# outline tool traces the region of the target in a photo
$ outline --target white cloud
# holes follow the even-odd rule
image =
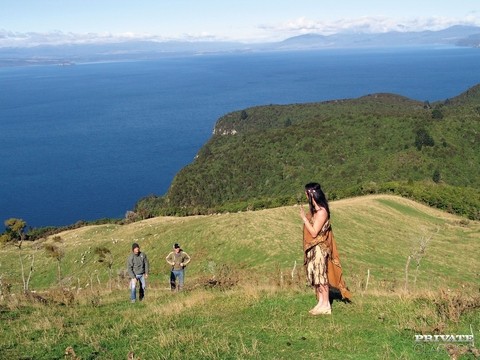
[[[140,34],[131,32],[127,32],[118,34],[108,33],[85,33],[81,34],[68,32],[56,31],[48,32],[44,33],[34,32],[23,33],[19,32],[14,32],[0,29],[0,47],[31,47],[41,45],[87,44],[104,43],[114,43],[134,40],[143,41],[154,41],[159,42],[173,40],[196,41],[211,41],[220,39],[209,33],[189,34],[184,34],[177,38],[170,38],[149,34]]]
[[[158,39],[158,37],[153,37],[150,35],[144,34],[124,33],[120,34],[102,33],[86,33],[82,34],[72,33],[67,33],[59,31],[55,31],[44,33],[31,32],[27,33],[14,32],[2,30],[0,30],[0,47],[30,47],[42,45],[84,44],[105,43],[111,43],[132,40],[136,39],[141,40],[148,40],[153,38]]]
[[[182,40],[191,41],[212,41],[221,40],[216,36],[207,32],[202,32],[197,34],[187,33],[183,34],[180,39]]]
[[[314,33],[328,35],[339,33],[382,33],[390,31],[396,31],[403,32],[407,31],[440,30],[455,25],[473,25],[480,26],[480,16],[478,12],[470,11],[466,17],[459,19],[435,16],[429,17],[419,17],[412,19],[399,19],[378,16],[372,17],[349,18],[337,20],[318,20],[302,17],[274,25],[263,25],[256,28],[263,30],[248,36],[239,41],[254,42],[275,40],[282,40],[288,37],[308,33]],[[0,29],[0,47],[29,47],[41,45],[85,44],[122,42],[132,40],[154,41],[159,42],[173,40],[196,41],[228,41],[228,38],[219,34],[213,34],[205,32],[195,33],[185,33],[175,38],[167,38],[153,34],[128,32],[116,34],[112,33],[76,33],[56,31],[42,33],[38,32],[23,33],[4,30]]]

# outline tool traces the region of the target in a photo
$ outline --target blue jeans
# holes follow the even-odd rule
[[[130,287],[131,293],[130,299],[134,301],[136,300],[136,286],[138,282],[140,284],[139,291],[139,300],[142,301],[145,295],[146,285],[146,281],[143,273],[140,275],[136,275],[136,279],[131,279],[130,283]]]
[[[174,289],[181,290],[182,290],[184,283],[184,269],[180,269],[182,270],[173,270],[172,269],[170,278],[171,290],[176,290]],[[178,279],[178,287],[176,283],[176,282]]]

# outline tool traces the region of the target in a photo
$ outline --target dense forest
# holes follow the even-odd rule
[[[330,200],[371,193],[396,193],[472,219],[480,219],[480,84],[455,97],[434,103],[417,101],[393,94],[371,94],[355,99],[336,100],[318,103],[258,106],[230,113],[217,120],[212,137],[199,151],[194,161],[178,172],[165,196],[152,195],[139,200],[134,209],[136,216],[143,218],[159,215],[186,215],[265,208],[292,204],[303,200],[303,185],[312,181],[320,182]]]

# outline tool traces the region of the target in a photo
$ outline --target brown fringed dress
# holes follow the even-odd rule
[[[327,243],[327,238],[323,235],[325,235],[326,230],[330,228],[330,223],[328,219],[315,239],[315,244],[308,248],[305,252],[305,262],[307,278],[308,282],[311,286],[315,286],[328,284],[327,271],[327,259],[331,253],[329,245]]]

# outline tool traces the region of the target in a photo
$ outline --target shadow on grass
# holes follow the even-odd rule
[[[333,304],[334,301],[339,301],[345,303],[352,303],[352,301],[351,300],[346,298],[342,298],[341,292],[337,289],[332,287],[330,287],[329,292],[329,300],[330,304]]]

